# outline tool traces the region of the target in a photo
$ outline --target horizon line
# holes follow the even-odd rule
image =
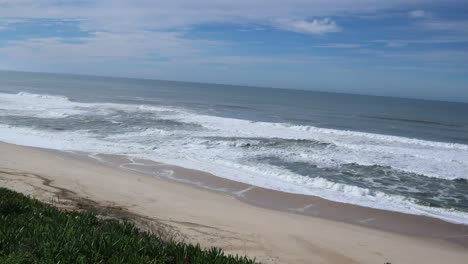
[[[54,72],[30,71],[18,70],[14,70],[0,69],[0,72],[27,73],[33,74],[54,75],[67,75],[80,77],[89,77],[102,78],[117,79],[138,80],[153,81],[170,82],[174,82],[192,84],[213,85],[235,87],[265,89],[280,90],[297,91],[317,93],[334,94],[346,95],[351,96],[361,96],[378,97],[398,99],[416,100],[434,102],[451,103],[464,104],[468,104],[468,101],[457,101],[434,99],[423,98],[413,97],[405,97],[386,95],[371,94],[367,94],[347,92],[326,91],[320,90],[315,90],[296,88],[275,87],[271,86],[252,85],[242,84],[232,84],[224,83],[208,82],[190,81],[178,80],[160,79],[156,79],[141,77],[118,76],[112,75],[100,75],[88,74],[76,73]]]

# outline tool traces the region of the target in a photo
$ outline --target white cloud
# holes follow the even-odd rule
[[[292,21],[282,20],[284,21],[278,21],[278,27],[282,29],[299,33],[312,34],[321,34],[337,32],[341,31],[341,28],[337,26],[335,22],[328,18],[324,18],[322,19],[315,19],[311,21],[302,20]]]
[[[395,48],[403,47],[408,45],[408,43],[400,41],[390,41],[386,43],[386,47]]]
[[[441,72],[458,73],[468,73],[468,69],[467,68],[449,67],[440,67],[434,66],[436,67],[418,66],[379,66],[379,68],[391,69],[395,70],[410,71],[427,71],[439,73]]]
[[[25,64],[37,68],[46,67],[56,67],[48,70],[65,69],[81,66],[85,70],[108,67],[122,67],[121,73],[127,70],[141,71],[150,67],[140,67],[150,62],[155,71],[163,64],[227,63],[249,65],[249,63],[306,63],[296,59],[263,57],[247,56],[221,56],[209,55],[212,50],[222,49],[231,44],[214,41],[191,39],[184,33],[189,29],[204,24],[230,24],[242,29],[259,29],[274,28],[304,34],[316,34],[320,35],[346,30],[346,25],[341,18],[352,15],[369,14],[379,15],[385,10],[410,10],[416,6],[428,6],[438,0],[353,0],[255,0],[196,0],[104,0],[96,1],[88,0],[76,1],[54,0],[0,0],[0,18],[13,18],[17,21],[39,18],[73,21],[83,30],[87,31],[91,36],[77,39],[51,38],[37,38],[5,43],[0,48],[0,56],[9,58],[8,63],[2,62],[10,67],[25,68]],[[450,30],[452,26],[428,19],[418,21],[424,29],[439,30]],[[354,49],[371,46],[348,43],[329,43],[321,47]],[[0,30],[14,27],[14,24],[0,23]],[[413,14],[420,17],[428,12],[415,10]],[[467,0],[446,0],[450,2],[462,2]],[[461,28],[467,24],[460,23],[456,28]],[[394,45],[392,40],[387,40],[390,46]],[[450,39],[442,39],[441,41],[453,41]]]
[[[316,45],[312,47],[321,48],[328,48],[345,49],[349,49],[360,48],[364,46],[363,44],[349,43],[327,43],[329,44],[317,45]]]
[[[193,56],[202,53],[204,49],[214,48],[228,44],[222,42],[203,40],[190,40],[183,37],[183,33],[179,32],[162,32],[139,31],[131,33],[122,34],[107,32],[96,32],[87,37],[76,38],[71,41],[68,39],[56,37],[34,38],[17,41],[9,41],[6,46],[0,47],[0,53],[13,58],[35,61],[40,61],[46,59],[49,63],[69,61],[77,62],[88,61],[97,61],[104,58],[123,59],[132,59],[141,60],[165,57],[169,57],[174,60],[185,57]]]
[[[427,18],[431,16],[431,13],[428,12],[423,10],[413,10],[408,13],[409,17],[414,18]]]
[[[468,32],[468,20],[437,20],[433,21],[426,21],[422,23],[418,24],[419,27],[426,30],[436,31],[447,32],[455,32],[464,33]]]
[[[0,16],[0,31],[6,30],[10,29],[11,25],[17,22],[21,21],[22,20],[14,19],[9,19],[1,18]],[[0,3],[1,5],[1,1]]]
[[[441,50],[421,51],[410,51],[390,50],[368,49],[359,49],[352,51],[358,54],[364,54],[371,55],[377,58],[387,59],[391,61],[395,60],[396,62],[417,63],[425,64],[429,63],[436,64],[440,64],[444,63],[448,65],[461,65],[466,69],[468,66],[468,54],[462,50],[445,49]]]
[[[450,35],[434,36],[423,37],[416,39],[392,39],[394,40],[387,39],[373,40],[372,43],[382,43],[389,47],[398,47],[416,44],[416,45],[433,44],[439,44],[462,43],[468,43],[468,36],[466,36],[455,34]]]
[[[106,32],[97,32],[88,37],[77,38],[71,43],[69,39],[54,37],[36,38],[7,42],[5,46],[0,46],[0,58],[10,67],[3,67],[17,70],[80,73],[87,74],[117,75],[139,77],[146,77],[163,69],[182,67],[200,67],[204,65],[239,65],[306,64],[326,60],[326,58],[310,58],[282,56],[262,56],[210,55],[207,51],[231,45],[231,43],[202,40],[192,40],[185,38],[183,32],[158,32],[140,31],[127,34],[122,34]]]
[[[408,6],[421,5],[437,2],[436,0],[415,0],[411,1],[401,0],[353,0],[291,0],[287,1],[275,0],[238,0],[234,1],[228,0],[132,0],[66,1],[62,0],[2,0],[0,4],[0,17],[35,18],[79,19],[83,28],[93,31],[127,31],[183,28],[206,23],[224,23],[247,24],[252,23],[265,26],[276,26],[278,21],[289,21],[293,24],[288,27],[297,32],[307,33],[329,31],[336,32],[337,25],[321,25],[325,22],[316,18],[331,17],[353,14],[367,14],[386,9],[404,8]],[[463,2],[463,0],[447,0],[447,2]]]

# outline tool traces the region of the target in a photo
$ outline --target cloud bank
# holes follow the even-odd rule
[[[83,28],[89,30],[123,31],[155,29],[172,29],[210,23],[230,23],[241,24],[250,23],[266,25],[308,34],[334,32],[338,28],[332,20],[325,18],[354,14],[371,13],[376,11],[417,6],[428,6],[435,5],[441,1],[427,0],[415,0],[411,1],[395,0],[391,1],[383,0],[291,0],[287,1],[271,0],[239,0],[235,1],[227,0],[174,0],[170,1],[152,0],[103,0],[93,1],[89,0],[75,1],[51,0],[2,0],[0,4],[0,17],[28,18],[79,19]],[[425,15],[418,10],[411,14],[418,16]],[[277,21],[289,21],[288,26]],[[463,1],[448,0],[444,3]]]

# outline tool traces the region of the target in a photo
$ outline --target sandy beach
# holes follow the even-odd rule
[[[22,192],[44,201],[73,206],[71,201],[91,201],[102,207],[106,207],[142,217],[172,227],[184,237],[187,242],[198,243],[204,247],[219,246],[229,253],[247,255],[265,263],[462,263],[468,259],[468,227],[461,225],[453,224],[427,217],[408,215],[330,202],[317,198],[274,192],[238,183],[228,182],[204,173],[157,163],[146,163],[140,160],[118,160],[125,158],[117,156],[109,157],[101,156],[103,163],[84,157],[40,149],[0,143],[0,186]],[[197,183],[204,183],[202,189]]]

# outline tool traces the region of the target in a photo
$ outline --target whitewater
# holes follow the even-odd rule
[[[468,192],[466,188],[468,176],[468,144],[432,141],[414,138],[296,124],[287,122],[269,122],[206,114],[188,108],[166,105],[106,102],[78,102],[65,96],[20,92],[15,93],[0,93],[0,140],[11,143],[68,151],[81,151],[96,154],[100,153],[119,154],[153,160],[209,172],[217,176],[266,188],[293,193],[318,196],[326,199],[376,208],[435,217],[453,222],[468,224]]]

